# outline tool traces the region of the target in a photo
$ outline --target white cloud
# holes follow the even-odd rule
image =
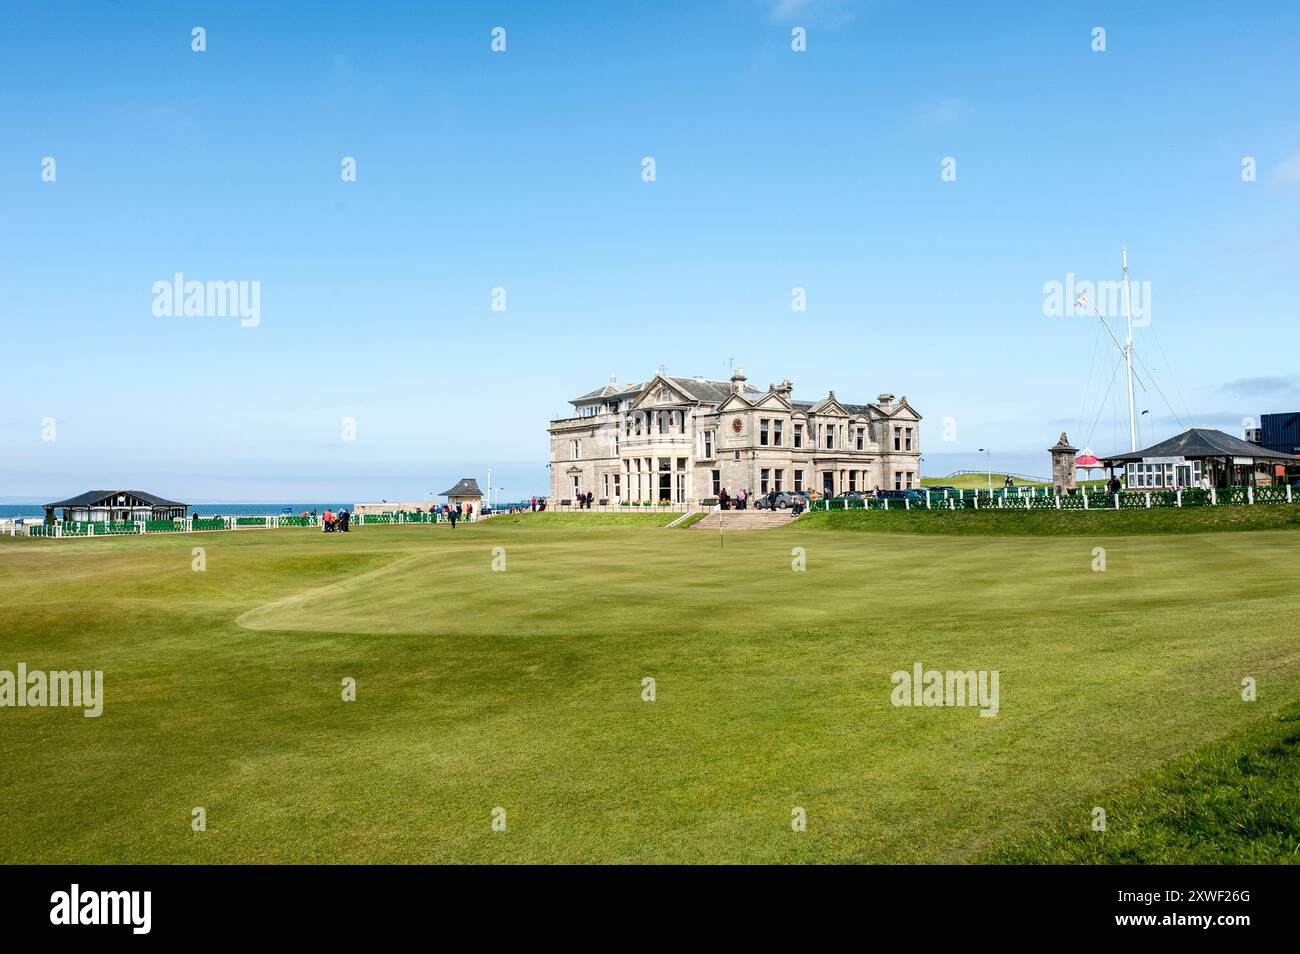
[[[1274,177],[1285,183],[1300,183],[1300,151],[1284,160],[1274,169]]]

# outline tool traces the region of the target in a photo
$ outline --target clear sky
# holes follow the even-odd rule
[[[1137,393],[1145,444],[1193,423],[1239,431],[1242,418],[1300,408],[1300,3],[942,3],[722,0],[718,2],[52,3],[0,8],[0,310],[6,359],[0,377],[0,498],[62,496],[94,487],[130,485],[185,500],[410,499],[488,470],[506,498],[546,491],[547,422],[583,391],[655,372],[727,378],[732,360],[760,387],[789,376],[800,398],[906,395],[922,415],[926,473],[984,465],[1046,475],[1047,449],[1063,430],[1100,453],[1128,447],[1121,376],[1107,389],[1118,355],[1094,317],[1044,314],[1047,282],[1119,280],[1120,247],[1127,244],[1134,279],[1148,283],[1150,324],[1136,333],[1152,390]],[[260,320],[155,314],[154,284],[180,273],[190,280],[260,282]],[[792,288],[806,288],[807,311],[792,310]],[[356,182],[342,181],[343,157],[355,158]],[[491,50],[493,27],[505,28],[506,51]],[[793,28],[806,30],[806,52],[792,51]],[[492,289],[505,288],[506,311],[492,310]],[[206,52],[191,49],[196,26],[206,29]],[[655,182],[643,181],[643,158],[655,159]]]

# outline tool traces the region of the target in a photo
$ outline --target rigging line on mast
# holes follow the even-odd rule
[[[1090,446],[1095,429],[1105,408],[1105,404],[1107,397],[1113,396],[1113,388],[1115,379],[1119,368],[1123,361],[1121,360],[1116,362],[1110,382],[1105,390],[1100,393],[1097,411],[1085,442],[1085,446]]]
[[[1169,373],[1181,402],[1184,406],[1184,411],[1187,415],[1193,426],[1195,426],[1195,418],[1190,409],[1181,390],[1177,375],[1172,371],[1173,365],[1169,360],[1160,339],[1153,326],[1148,325],[1151,329],[1151,336],[1155,340],[1163,360],[1167,367],[1171,369]]]
[[[1127,356],[1126,346],[1121,344],[1103,317],[1097,310],[1092,302],[1088,301],[1085,296],[1085,304],[1089,307],[1110,336],[1122,356]],[[1145,393],[1148,389],[1140,377],[1135,375],[1135,378]]]
[[[1087,404],[1090,393],[1097,356],[1098,346],[1100,339],[1100,328],[1095,331],[1087,381],[1081,403],[1080,411],[1077,422],[1081,430],[1086,420]]]
[[[1138,358],[1156,390],[1175,419],[1178,423],[1180,427],[1185,427],[1184,423],[1160,388],[1149,368],[1148,369],[1140,356]]]
[[[1105,388],[1099,388],[1097,397],[1096,412],[1093,424],[1089,432],[1089,439],[1095,431],[1099,417],[1104,410],[1107,402],[1113,395],[1119,365],[1123,364],[1125,359],[1121,356],[1112,372],[1111,378]]]

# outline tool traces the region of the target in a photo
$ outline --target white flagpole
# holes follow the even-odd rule
[[[1137,451],[1136,423],[1133,383],[1133,329],[1131,313],[1131,302],[1126,247],[1122,247],[1122,253],[1125,305],[1127,324],[1127,340],[1125,350],[1128,380],[1128,402],[1130,426],[1131,451]]]

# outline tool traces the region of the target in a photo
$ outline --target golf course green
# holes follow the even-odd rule
[[[1130,810],[1176,761],[1212,751],[1225,766],[1224,740],[1262,730],[1300,701],[1300,535],[1287,508],[1236,508],[1232,531],[1166,532],[1183,513],[1070,514],[1077,522],[1017,535],[1003,514],[985,532],[908,532],[899,514],[810,514],[783,528],[744,532],[663,527],[670,517],[647,514],[506,515],[471,524],[363,526],[346,535],[287,529],[56,541],[0,538],[0,670],[103,670],[103,715],[91,719],[75,708],[0,708],[0,862],[83,863],[387,862],[940,862],[1179,859],[1176,843],[1153,839],[1150,858]],[[973,707],[894,706],[892,673],[924,669],[999,672],[997,717]],[[1214,860],[1283,860],[1295,836],[1284,828],[1258,852],[1228,831]],[[1091,807],[1111,806],[1109,832],[1091,831]],[[1097,846],[1123,831],[1125,854],[1106,858]],[[1258,798],[1295,798],[1293,783]],[[1258,699],[1243,701],[1243,679],[1254,680]],[[194,809],[202,808],[207,830],[193,830]]]

